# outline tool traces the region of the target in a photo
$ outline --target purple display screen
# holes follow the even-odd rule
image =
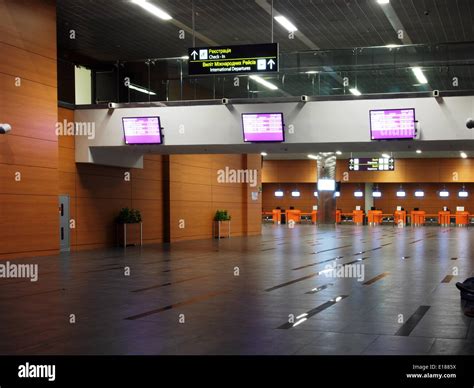
[[[159,117],[123,117],[122,120],[125,139],[125,144],[162,144],[161,126]]]
[[[242,113],[242,123],[245,142],[282,142],[285,140],[284,135],[284,130],[283,113]]]
[[[373,110],[370,111],[370,117],[371,139],[376,140],[409,139],[412,139],[416,137],[415,121],[415,111],[412,107],[408,109]]]

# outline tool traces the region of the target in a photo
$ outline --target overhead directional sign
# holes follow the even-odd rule
[[[349,170],[352,171],[395,171],[395,160],[392,158],[351,158],[349,161]]]
[[[232,46],[207,47],[193,48],[188,49],[189,62],[188,63],[189,75],[228,74],[278,72],[278,43],[272,43],[270,44],[263,44]]]

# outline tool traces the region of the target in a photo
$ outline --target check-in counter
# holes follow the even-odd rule
[[[426,212],[424,211],[412,211],[411,214],[411,225],[413,226],[417,226],[424,225],[425,223]]]
[[[336,210],[336,213],[335,220],[337,224],[341,223],[342,219],[342,214],[341,210]]]
[[[364,220],[364,214],[363,210],[353,210],[353,220],[354,224],[361,225],[363,224]]]
[[[382,211],[380,210],[369,210],[368,213],[368,221],[369,225],[373,225],[372,226],[381,224],[383,216],[382,215]]]
[[[450,219],[451,215],[450,211],[439,211],[438,214],[438,224],[442,226],[449,226],[450,224]]]
[[[272,213],[272,217],[274,224],[281,224],[281,210],[279,209],[273,209]]]
[[[296,210],[287,210],[286,213],[286,222],[289,223],[290,221],[294,221],[296,223],[300,223],[301,219],[301,210]]]
[[[465,211],[457,211],[455,217],[456,221],[456,225],[461,226],[467,226],[469,222],[469,212]]]
[[[401,223],[404,227],[406,224],[407,215],[405,210],[396,210],[394,213],[394,222],[396,225],[400,225]]]

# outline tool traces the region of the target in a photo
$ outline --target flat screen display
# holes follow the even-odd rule
[[[413,108],[406,109],[370,110],[370,120],[371,140],[386,140],[409,139],[413,139],[416,137],[415,116],[415,111]]]
[[[162,144],[162,137],[160,119],[159,117],[123,117],[122,120],[125,139],[125,144]]]
[[[284,128],[283,113],[242,113],[242,123],[245,142],[282,142],[285,140],[284,135]]]

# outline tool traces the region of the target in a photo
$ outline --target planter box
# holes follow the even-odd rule
[[[129,224],[116,224],[116,229],[117,241],[118,245],[123,247],[139,245],[141,246],[143,245],[142,240],[142,223],[131,223]]]
[[[231,225],[231,221],[213,221],[213,233],[214,237],[219,239],[222,238],[230,238]]]

